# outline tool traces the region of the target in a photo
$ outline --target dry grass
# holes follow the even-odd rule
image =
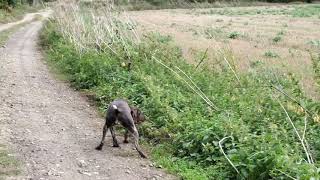
[[[81,6],[81,5],[75,3],[71,3],[67,4],[63,3],[58,4],[54,9],[55,19],[59,25],[59,30],[65,38],[69,39],[77,48],[80,53],[89,49],[95,48],[98,52],[106,50],[106,49],[111,50],[117,55],[117,50],[115,46],[121,46],[123,50],[129,52],[128,48],[135,42],[139,41],[139,37],[137,37],[137,33],[135,32],[134,25],[126,15],[125,13],[121,13],[121,18],[120,15],[120,11],[114,6],[112,2],[102,4],[103,8],[86,8],[86,5]]]
[[[139,23],[139,32],[152,31],[168,34],[173,37],[177,43],[182,49],[184,55],[190,63],[197,63],[199,59],[197,52],[208,50],[208,59],[215,59],[217,50],[228,49],[235,55],[236,65],[237,69],[243,71],[249,71],[252,65],[257,63],[272,67],[280,67],[285,73],[292,72],[301,79],[301,84],[308,96],[315,99],[319,99],[319,96],[315,89],[312,71],[312,64],[310,58],[310,51],[314,52],[318,50],[317,43],[320,38],[320,20],[316,15],[305,18],[296,17],[290,14],[293,8],[292,6],[270,6],[266,7],[263,6],[259,7],[247,7],[231,8],[233,13],[214,13],[220,9],[215,9],[211,14],[202,12],[210,12],[210,9],[186,10],[168,10],[150,11],[130,12],[130,16]],[[263,12],[259,14],[246,14],[244,13],[253,11],[258,12]],[[302,9],[305,5],[299,5]]]

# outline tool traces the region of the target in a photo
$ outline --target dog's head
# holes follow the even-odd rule
[[[136,107],[130,107],[131,111],[131,114],[135,124],[139,124],[145,121],[146,119],[146,118],[142,112]]]

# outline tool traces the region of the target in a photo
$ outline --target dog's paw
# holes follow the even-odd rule
[[[120,148],[121,147],[117,144],[114,144],[112,147]]]
[[[124,140],[123,143],[127,143],[126,144],[130,142],[128,140]]]
[[[139,153],[142,158],[148,158],[144,153],[140,152]]]
[[[103,145],[100,145],[95,148],[95,149],[100,151],[101,150],[102,150]]]

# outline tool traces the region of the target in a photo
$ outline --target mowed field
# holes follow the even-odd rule
[[[186,9],[135,11],[129,12],[129,16],[135,21],[140,32],[157,31],[162,34],[166,34],[173,38],[175,42],[181,49],[186,59],[191,63],[196,64],[203,60],[208,61],[212,61],[212,65],[223,56],[229,61],[234,62],[238,73],[249,71],[251,67],[259,65],[274,69],[278,69],[284,73],[293,73],[300,81],[302,88],[310,98],[319,100],[320,96],[318,95],[312,67],[311,54],[320,52],[320,4],[304,5],[287,5],[276,4],[268,6],[246,7],[233,7],[206,9]]]

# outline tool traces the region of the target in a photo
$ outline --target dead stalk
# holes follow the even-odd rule
[[[188,82],[178,73],[168,66],[166,65],[155,57],[153,56],[151,57],[157,62],[163,66],[168,69],[176,75],[186,83],[188,87],[189,87],[197,94],[212,108],[218,111],[218,110],[215,105],[214,106],[210,100],[208,102],[207,98],[206,98],[198,91]]]
[[[187,75],[184,71],[179,68],[180,67],[175,66],[176,70],[177,69],[186,76],[193,85],[195,87],[196,87],[200,94],[202,94],[203,97],[206,98],[206,99],[211,105],[215,107],[215,109],[217,109],[219,108],[212,103],[212,102],[203,92],[195,83],[191,78],[191,77]]]
[[[232,162],[228,157],[224,151],[222,147],[222,145],[226,139],[231,138],[233,137],[231,136],[227,136],[229,137],[225,137],[219,141],[219,146],[221,151],[227,160],[230,164],[235,170],[239,175],[240,173],[233,163]]]
[[[297,180],[297,179],[291,176],[286,173],[283,172],[283,171],[276,169],[274,170],[278,171],[287,177],[293,180]]]
[[[299,139],[302,146],[307,157],[308,163],[311,164],[312,164],[312,162],[310,158],[311,156],[308,151],[305,145],[304,141],[301,137],[294,124],[287,111],[281,102],[278,99],[278,101],[280,105],[284,111],[288,119],[296,134],[298,138]]]
[[[224,57],[225,62],[226,62],[231,70],[235,76],[239,84],[241,84],[240,81],[240,79],[233,68],[232,67],[228,60]]]

